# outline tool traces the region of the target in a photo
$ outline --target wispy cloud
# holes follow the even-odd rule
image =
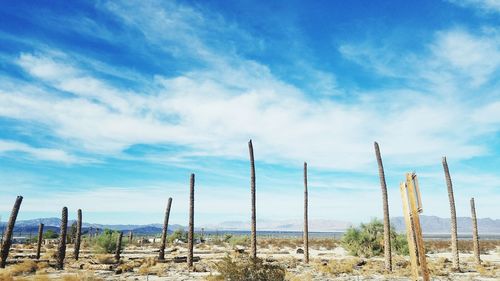
[[[13,141],[0,140],[0,155],[4,154],[8,154],[10,152],[20,152],[24,154],[30,158],[37,160],[48,161],[60,162],[70,164],[83,162],[83,160],[68,153],[64,151],[59,149],[47,148],[34,147],[21,142]]]
[[[500,1],[496,0],[449,0],[449,2],[464,7],[469,7],[481,10],[481,11],[489,13],[496,13],[500,12]]]

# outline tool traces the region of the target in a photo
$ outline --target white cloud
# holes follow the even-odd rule
[[[491,79],[493,74],[500,67],[500,36],[493,34],[485,34],[481,36],[474,35],[459,29],[439,33],[436,42],[431,46],[436,59],[435,66],[437,71],[455,71],[459,73],[459,77],[469,77],[473,85],[480,85]]]
[[[24,54],[20,56],[17,62],[25,71],[46,84],[61,91],[72,93],[74,97],[55,95],[49,92],[33,94],[28,90],[6,88],[0,91],[0,115],[23,120],[39,122],[49,127],[61,139],[70,141],[76,149],[101,154],[116,155],[134,144],[172,144],[187,147],[182,156],[220,156],[232,158],[246,158],[246,141],[253,137],[258,159],[273,163],[300,163],[305,159],[318,167],[355,171],[363,170],[373,163],[372,141],[379,140],[387,160],[406,166],[428,165],[444,154],[457,159],[466,159],[485,154],[488,148],[473,141],[494,129],[490,120],[483,117],[485,111],[491,111],[491,105],[463,104],[460,98],[449,98],[449,94],[437,92],[398,90],[362,93],[352,97],[350,102],[344,103],[326,98],[312,100],[299,89],[274,77],[266,65],[220,53],[216,63],[205,69],[190,72],[171,78],[157,76],[146,93],[123,91],[101,80],[70,62],[70,58],[64,55]],[[463,32],[451,31],[440,34],[433,46],[433,55],[441,61],[431,71],[437,71],[447,62],[459,71],[476,73],[471,78],[482,83],[491,76],[498,63],[494,59],[495,41],[488,40],[476,42],[473,36]],[[482,48],[488,52],[489,56],[461,57]],[[461,51],[446,50],[457,46]],[[211,57],[216,57],[210,49]]]
[[[70,164],[71,163],[77,163],[82,161],[74,156],[69,154],[63,150],[48,148],[40,148],[31,146],[21,142],[13,141],[0,140],[0,155],[11,152],[21,152],[26,154],[33,158],[38,160],[49,161],[61,162]]]
[[[498,0],[449,0],[449,3],[450,2],[463,7],[470,7],[478,9],[484,12],[491,13],[500,12],[500,1]]]
[[[485,28],[473,33],[460,28],[455,28],[437,32],[433,41],[424,46],[426,51],[418,54],[409,52],[397,52],[386,46],[367,42],[354,44],[347,43],[340,46],[339,50],[345,58],[374,71],[380,75],[404,79],[412,88],[436,90],[436,94],[445,95],[440,91],[451,92],[459,92],[466,88],[475,90],[487,82],[495,79],[498,70],[500,66],[500,37],[497,29]]]

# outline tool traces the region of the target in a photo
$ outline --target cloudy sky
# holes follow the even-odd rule
[[[458,216],[469,216],[469,199],[475,196],[478,216],[499,219],[500,183],[500,2],[493,0],[441,1],[261,1],[102,1],[3,1],[0,18],[0,214],[5,221],[17,194],[25,197],[19,218],[55,217],[67,205],[73,218],[80,207],[87,221],[103,223],[159,223],[168,197],[173,197],[171,223],[187,224],[189,173],[196,173],[196,224],[201,225],[229,221],[248,221],[250,216],[248,140],[253,139],[257,169],[257,215],[260,220],[292,220],[302,218],[302,164],[309,162],[310,218],[359,222],[383,215],[373,140],[380,144],[387,176],[391,216],[401,215],[399,184],[406,172],[415,171],[420,178],[424,214],[450,217],[441,157],[447,155],[454,184]]]

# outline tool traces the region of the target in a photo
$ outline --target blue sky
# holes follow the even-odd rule
[[[81,207],[88,221],[104,223],[159,223],[168,197],[173,197],[172,223],[187,224],[189,173],[196,173],[196,224],[213,225],[226,221],[248,221],[250,216],[248,151],[247,141],[253,138],[257,169],[258,216],[260,220],[300,220],[302,209],[302,162],[309,162],[310,218],[358,222],[382,216],[381,197],[372,141],[379,141],[387,176],[391,216],[401,215],[399,184],[406,172],[416,171],[420,178],[425,215],[450,216],[440,157],[447,155],[454,183],[458,216],[469,216],[469,198],[476,197],[478,217],[498,218],[500,194],[500,91],[500,2],[491,0],[460,1],[264,1],[70,1],[5,1],[0,12],[0,211],[5,219],[17,194],[25,197],[19,218],[23,219],[59,215],[62,206],[68,206],[74,216]]]

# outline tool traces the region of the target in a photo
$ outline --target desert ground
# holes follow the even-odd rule
[[[26,245],[14,244],[9,257],[9,263],[6,268],[0,270],[1,281],[16,280],[63,280],[67,281],[80,280],[224,280],[219,271],[236,270],[236,265],[228,262],[229,257],[234,261],[246,259],[249,250],[248,237],[234,237],[229,240],[208,239],[205,243],[196,244],[194,254],[196,261],[193,268],[189,271],[185,261],[187,246],[183,242],[172,243],[167,246],[165,260],[158,262],[158,253],[159,243],[129,243],[125,246],[119,264],[115,259],[113,254],[98,254],[84,241],[79,260],[74,260],[72,244],[68,244],[64,271],[54,269],[56,245],[43,245],[40,261],[35,261],[36,244]],[[258,243],[258,256],[264,265],[274,265],[284,270],[286,280],[410,280],[410,265],[407,256],[393,256],[394,271],[390,274],[384,271],[383,256],[367,258],[351,256],[336,240],[321,238],[311,239],[310,244],[310,261],[307,265],[303,263],[302,244],[301,240],[296,238],[259,238]],[[432,280],[500,280],[500,240],[481,241],[482,265],[477,267],[472,256],[470,241],[460,241],[460,258],[461,272],[451,271],[451,256],[449,252],[449,240],[426,241],[427,256]]]

